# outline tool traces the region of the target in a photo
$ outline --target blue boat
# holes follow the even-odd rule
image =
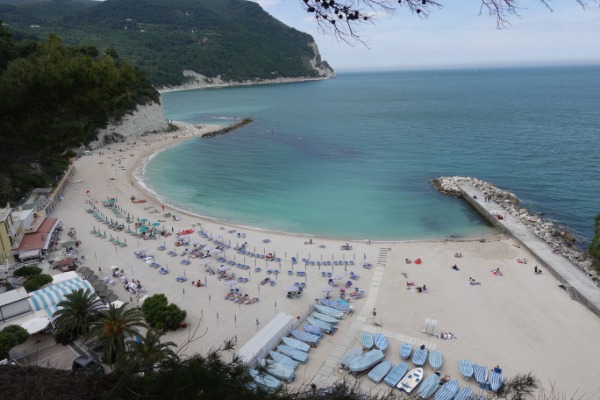
[[[413,353],[412,360],[413,364],[417,365],[418,366],[423,366],[427,360],[428,350],[429,349],[422,347],[424,348],[416,348]]]
[[[385,383],[392,387],[396,387],[397,385],[407,372],[408,368],[408,363],[402,362],[397,365],[388,373],[384,379]]]
[[[487,381],[487,368],[488,367],[475,364],[473,364],[474,375],[477,382],[481,385],[485,385]]]
[[[310,348],[310,346],[302,341],[299,340],[294,338],[288,337],[283,337],[282,340],[285,344],[296,349],[306,352],[308,352]]]
[[[307,361],[308,357],[308,353],[305,352],[294,348],[287,345],[278,345],[277,347],[277,351],[292,358],[293,359],[300,362],[300,363],[304,363]]]
[[[364,348],[366,349],[370,349],[372,348],[374,344],[374,340],[372,334],[368,332],[363,332],[362,335],[361,342]]]
[[[345,302],[338,301],[329,299],[320,299],[320,301],[321,305],[333,308],[346,313],[350,312],[351,309],[349,304]]]
[[[294,368],[283,364],[278,363],[272,360],[266,360],[264,359],[259,361],[259,365],[264,368],[265,368],[266,372],[274,377],[284,380],[290,384],[295,378],[295,373]]]
[[[257,384],[262,386],[268,389],[276,390],[281,387],[281,382],[272,376],[266,373],[261,373],[254,369],[250,369],[249,372],[253,379]]]
[[[453,400],[453,399],[458,391],[459,386],[458,381],[454,380],[450,380],[441,386],[434,396],[435,400]]]
[[[314,335],[321,336],[322,336],[323,332],[319,327],[312,325],[307,324],[303,324],[303,329],[307,332]]]
[[[286,365],[294,369],[296,369],[299,364],[298,362],[294,360],[290,357],[278,352],[274,351],[270,351],[269,353],[272,359],[278,363]]]
[[[428,360],[430,365],[433,369],[434,370],[439,370],[441,366],[443,361],[442,354],[438,351],[432,350],[429,355]]]
[[[466,386],[459,390],[457,394],[455,395],[454,400],[472,400],[472,398],[473,392],[471,387],[470,386]]]
[[[419,367],[411,370],[406,375],[397,385],[397,388],[409,394],[418,386],[421,381],[423,377],[423,369]]]
[[[493,392],[497,392],[501,387],[503,383],[502,373],[502,369],[498,367],[495,367],[490,371],[488,379],[491,389]]]
[[[297,330],[292,330],[290,333],[297,339],[302,341],[311,345],[316,345],[318,342],[320,338],[319,336],[308,333],[303,331]]]
[[[403,342],[401,345],[400,351],[400,355],[402,359],[408,359],[410,356],[412,352],[412,345],[408,343]]]
[[[340,321],[337,319],[329,315],[317,312],[314,312],[312,315],[316,318],[322,321],[329,323],[333,325],[337,324]]]
[[[385,357],[381,350],[375,349],[376,350],[371,350],[363,354],[362,356],[355,358],[349,367],[350,372],[359,373],[367,370],[380,363]]]
[[[326,332],[329,333],[333,332],[334,329],[332,325],[323,321],[317,319],[311,316],[309,316],[308,318],[307,316],[307,321],[312,325],[316,326],[320,328]]]
[[[461,359],[459,362],[459,370],[461,374],[464,378],[468,380],[469,379],[473,376],[474,372],[473,365],[469,360],[465,359]]]
[[[313,307],[319,312],[324,314],[329,315],[338,319],[341,319],[343,315],[343,312],[337,309],[330,307],[317,304],[313,304]]]
[[[392,367],[392,362],[388,360],[385,360],[379,364],[369,372],[368,376],[374,383],[378,383],[388,374]]]
[[[438,388],[441,378],[438,372],[436,372],[425,379],[419,388],[417,394],[420,394],[423,399],[426,399],[432,396],[436,389]]]
[[[341,363],[343,369],[344,367],[346,370],[355,358],[361,356],[363,353],[362,348],[357,348],[353,349],[342,358]]]
[[[376,333],[374,337],[374,341],[376,348],[380,349],[380,350],[384,351],[386,350],[388,346],[388,342],[386,336],[381,333]]]

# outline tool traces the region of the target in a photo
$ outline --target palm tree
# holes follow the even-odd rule
[[[136,309],[126,309],[127,302],[118,308],[111,304],[107,310],[104,310],[99,313],[99,318],[90,325],[90,330],[83,338],[83,342],[95,341],[104,347],[104,360],[112,364],[119,355],[125,352],[125,340],[129,337],[135,337],[140,335],[137,328],[147,327],[142,320],[141,314]]]
[[[75,337],[87,332],[90,325],[95,319],[99,313],[105,306],[95,294],[88,290],[81,289],[65,295],[65,299],[58,304],[59,309],[53,316],[53,324],[56,331],[60,333],[65,337]]]
[[[144,337],[139,341],[131,341],[126,352],[118,360],[120,367],[131,371],[135,373],[140,372],[148,372],[152,370],[159,364],[164,361],[174,360],[178,360],[178,356],[171,348],[177,345],[172,342],[161,342],[162,333],[153,329],[149,329]]]

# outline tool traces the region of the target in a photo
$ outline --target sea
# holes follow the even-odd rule
[[[553,67],[341,73],[334,79],[295,83],[204,89],[165,93],[161,99],[168,118],[197,125],[212,124],[226,125],[248,116],[254,122],[233,132],[208,139],[195,138],[160,152],[148,160],[140,174],[143,183],[166,203],[209,218],[245,227],[350,240],[372,240],[393,241],[423,239],[470,238],[490,234],[492,227],[463,200],[440,194],[431,187],[431,180],[440,176],[468,176],[482,179],[518,195],[521,205],[548,220],[569,228],[579,239],[579,246],[586,248],[594,234],[594,219],[600,210],[600,66],[565,66]]]

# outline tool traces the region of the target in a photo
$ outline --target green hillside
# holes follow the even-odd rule
[[[288,27],[271,16],[255,3],[243,0],[110,0],[103,2],[80,0],[57,0],[38,3],[0,1],[0,14],[6,24],[6,28],[16,36],[26,37],[30,35],[43,38],[50,32],[56,33],[70,45],[89,44],[103,50],[114,49],[120,57],[126,59],[142,70],[156,86],[184,84],[183,70],[191,70],[211,78],[220,75],[224,81],[240,81],[252,79],[272,79],[282,77],[319,77],[318,72],[311,67],[309,60],[318,57],[310,44],[314,42],[311,36]]]

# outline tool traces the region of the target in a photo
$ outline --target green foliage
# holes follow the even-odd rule
[[[13,275],[19,277],[29,277],[29,276],[41,274],[42,270],[42,269],[37,266],[24,266],[14,271]]]
[[[90,7],[80,9],[27,4],[19,5],[0,13],[9,22],[15,33],[46,35],[55,31],[72,44],[88,43],[106,51],[116,50],[123,58],[132,62],[145,73],[156,86],[179,85],[185,82],[183,70],[192,70],[211,78],[220,76],[227,81],[241,81],[251,79],[270,79],[282,77],[317,77],[316,73],[308,61],[316,55],[310,44],[314,42],[311,36],[284,25],[263,10],[254,2],[239,0],[172,0],[168,2],[161,0],[113,0],[97,3]],[[31,31],[31,23],[39,24],[40,28]]]
[[[38,275],[33,275],[29,277],[24,281],[23,286],[27,292],[35,291],[39,289],[46,284],[51,283],[53,279],[50,275],[44,274],[36,274]]]
[[[104,305],[95,294],[88,290],[81,289],[65,295],[65,299],[58,304],[59,309],[54,315],[55,340],[60,343],[66,342],[76,338],[81,334],[86,333],[90,325],[97,317],[100,310],[104,308]]]
[[[595,231],[594,237],[591,242],[589,248],[589,252],[594,262],[596,269],[600,269],[600,214],[598,214],[595,219],[595,226],[594,233]]]
[[[22,41],[15,44],[4,29],[0,27],[0,116],[0,157],[3,161],[3,167],[0,173],[0,203],[19,200],[25,192],[35,187],[47,187],[52,185],[68,166],[70,150],[94,140],[98,129],[134,110],[138,105],[160,100],[158,93],[141,73],[127,63],[119,62],[108,56],[98,56],[99,51],[92,45],[65,46],[59,38],[52,34],[43,42]],[[3,61],[7,66],[2,70]]]
[[[103,347],[104,355],[104,360],[109,363],[113,363],[126,350],[125,343],[126,339],[140,336],[137,328],[143,328],[145,326],[138,311],[134,309],[125,309],[127,303],[120,307],[115,307],[112,303],[107,310],[103,310],[98,313],[98,317],[95,321],[91,323],[89,331],[83,338],[84,342],[94,341],[98,343]]]
[[[176,344],[172,342],[160,342],[163,334],[153,329],[149,329],[144,337],[138,339],[140,341],[131,341],[128,345],[128,350],[118,359],[117,368],[124,373],[132,374],[141,372],[147,373],[159,368],[163,363],[178,360],[178,355],[171,349],[176,347]]]
[[[8,357],[10,349],[16,346],[25,342],[29,338],[29,333],[23,328],[17,325],[7,325],[4,329],[0,331],[0,360],[6,359]]]
[[[172,330],[178,329],[180,325],[185,319],[187,315],[186,311],[182,310],[176,305],[172,303],[168,305],[168,300],[164,294],[156,294],[146,299],[143,304],[141,309],[144,317],[150,326],[156,329],[161,330],[171,329]]]

